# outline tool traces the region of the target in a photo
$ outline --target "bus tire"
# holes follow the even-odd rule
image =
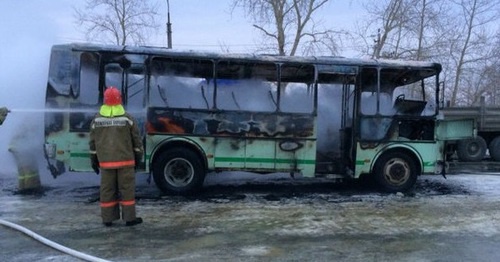
[[[460,161],[469,162],[474,162],[481,161],[485,156],[487,147],[486,142],[482,137],[478,136],[475,138],[457,141],[457,155]]]
[[[384,153],[377,161],[374,167],[374,177],[376,182],[381,189],[382,190],[389,193],[406,192],[415,186],[418,174],[417,175],[418,170],[415,159],[404,152],[396,151],[389,151],[391,152]]]
[[[495,161],[500,161],[500,136],[497,136],[490,142],[489,147],[489,153],[491,158]]]
[[[156,185],[163,193],[168,194],[183,195],[197,192],[202,187],[205,176],[205,170],[197,154],[191,150],[182,148],[173,148],[162,153],[155,161],[153,165],[153,177]]]

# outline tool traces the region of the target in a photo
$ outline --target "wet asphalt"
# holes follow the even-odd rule
[[[154,186],[147,183],[147,175],[137,175],[137,211],[145,223],[133,227],[125,227],[123,222],[107,228],[100,223],[98,200],[98,179],[92,174],[70,174],[74,178],[43,179],[43,190],[26,194],[16,192],[15,177],[3,174],[0,187],[1,219],[16,223],[50,240],[80,252],[111,261],[498,261],[500,236],[500,186],[500,175],[463,169],[461,174],[449,175],[447,179],[437,176],[421,176],[414,191],[404,194],[383,194],[368,185],[350,182],[338,183],[300,179],[292,180],[283,175],[266,179],[246,174],[240,180],[230,180],[213,175],[208,177],[203,191],[193,196],[163,196]],[[23,234],[0,225],[0,261],[83,261],[44,245]]]

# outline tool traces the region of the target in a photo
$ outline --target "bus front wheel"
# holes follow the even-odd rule
[[[202,187],[205,176],[205,171],[201,162],[197,154],[190,150],[182,148],[175,148],[163,152],[158,158],[153,165],[153,175],[155,183],[162,192],[168,194],[187,194],[194,193]]]
[[[416,164],[413,158],[407,154],[403,152],[392,151],[384,154],[378,159],[374,168],[374,178],[378,185],[383,191],[391,193],[402,192],[408,191],[410,189],[415,185],[417,178],[417,169]]]

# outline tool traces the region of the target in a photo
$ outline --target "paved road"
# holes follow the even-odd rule
[[[454,175],[445,180],[438,176],[421,177],[415,190],[410,194],[381,194],[372,190],[352,185],[284,181],[280,178],[271,182],[250,179],[245,183],[220,184],[217,179],[208,180],[205,192],[190,198],[161,196],[154,187],[138,180],[138,212],[146,221],[136,227],[126,227],[121,224],[108,228],[101,226],[97,201],[98,182],[68,182],[46,188],[44,195],[15,195],[11,189],[13,182],[3,182],[0,197],[2,207],[0,218],[17,223],[60,244],[91,255],[114,261],[304,261],[498,261],[500,237],[500,186],[500,175]],[[80,261],[47,247],[5,227],[0,227],[0,256],[3,261]]]

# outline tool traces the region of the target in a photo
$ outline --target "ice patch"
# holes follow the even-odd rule
[[[245,254],[253,256],[263,256],[269,254],[270,250],[270,248],[266,246],[248,246],[250,247],[246,247],[242,248],[242,250]]]

